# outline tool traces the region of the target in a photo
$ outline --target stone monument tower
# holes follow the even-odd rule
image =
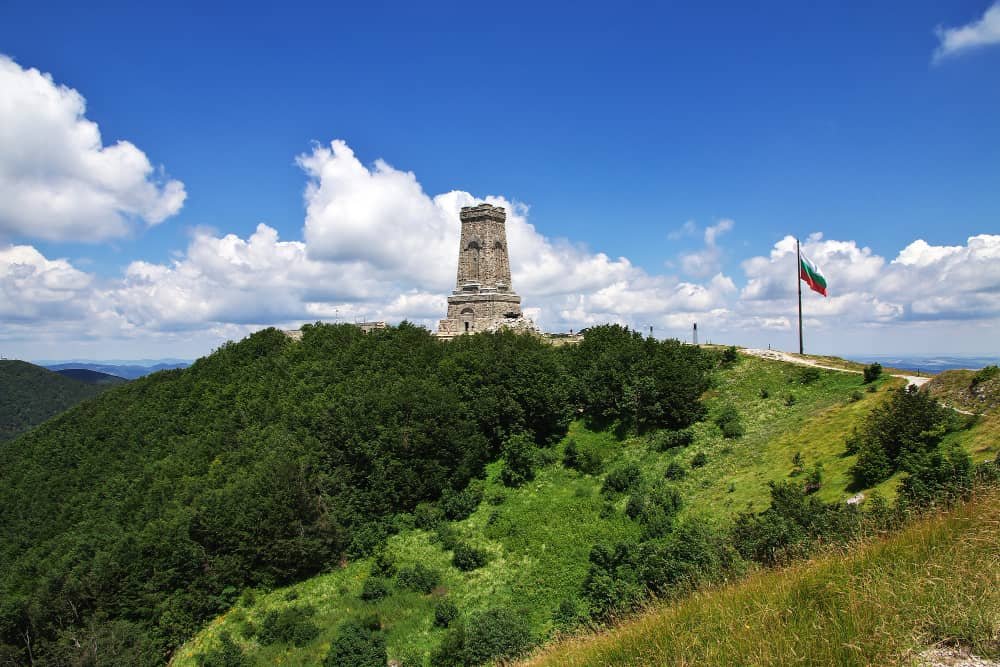
[[[437,335],[447,337],[469,333],[494,330],[503,327],[535,329],[533,324],[523,318],[520,306],[521,299],[512,289],[510,267],[505,225],[506,217],[505,209],[484,203],[473,207],[463,207],[460,212],[461,230],[456,286],[448,301],[447,319],[440,320]]]

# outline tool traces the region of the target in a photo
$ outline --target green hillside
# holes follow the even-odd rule
[[[87,399],[100,394],[108,386],[98,386],[56,373],[26,362],[15,360],[0,360],[0,441],[8,440]]]
[[[742,581],[675,604],[661,606],[600,635],[584,635],[555,644],[525,663],[532,666],[685,665],[915,665],[914,657],[934,644],[959,645],[981,657],[1000,657],[1000,544],[996,532],[1000,517],[1000,494],[995,487],[951,511],[923,518],[886,539],[876,539],[845,553],[837,552],[778,571],[762,572]]]
[[[674,518],[675,531],[694,538],[730,530],[738,513],[767,509],[773,496],[768,482],[802,483],[821,465],[820,482],[810,502],[840,503],[861,491],[871,496],[871,489],[856,488],[850,469],[858,457],[845,455],[846,437],[905,383],[886,376],[867,389],[858,375],[816,370],[750,357],[720,366],[704,399],[708,417],[692,426],[693,440],[685,446],[671,446],[665,431],[618,436],[613,429],[596,429],[583,420],[573,422],[566,437],[546,456],[533,481],[519,488],[507,488],[500,478],[501,464],[491,464],[479,492],[483,500],[466,520],[436,522],[423,515],[402,518],[403,530],[390,538],[380,559],[363,558],[297,585],[249,594],[187,644],[175,657],[175,665],[209,664],[227,649],[255,664],[322,664],[346,619],[374,613],[378,618],[388,657],[401,665],[452,664],[434,652],[453,635],[434,621],[437,608],[453,603],[469,624],[482,623],[492,610],[508,609],[525,622],[522,629],[534,641],[542,641],[599,615],[583,590],[592,568],[592,547],[600,544],[643,543],[644,520],[630,518],[630,504],[642,492],[607,493],[608,478],[634,465],[643,479],[637,486],[655,486],[664,480],[680,494],[683,505]],[[441,575],[429,594],[409,590],[384,569],[387,561],[398,572],[422,562]],[[304,625],[315,629],[298,641],[262,636],[262,628],[302,612]],[[468,544],[486,554],[486,565],[466,573],[452,564],[456,544]],[[969,447],[984,425],[960,420],[942,441]],[[719,423],[727,408],[734,409],[744,434],[726,438]],[[876,487],[885,500],[893,499],[903,473],[896,473]],[[364,600],[372,579],[386,582],[386,594],[376,599]],[[993,459],[1000,450],[996,442],[975,452],[976,460]],[[567,447],[577,451],[575,469],[566,465]],[[746,565],[736,564],[720,577],[737,576]]]
[[[655,342],[620,327],[597,328],[582,345],[557,349],[533,337],[510,334],[481,335],[443,344],[424,329],[405,324],[365,335],[351,325],[305,327],[300,343],[271,328],[226,346],[184,370],[167,371],[132,382],[65,413],[0,448],[0,659],[17,664],[160,664],[208,620],[231,606],[247,587],[262,590],[283,586],[377,552],[388,536],[404,531],[419,503],[458,494],[491,463],[505,457],[504,476],[512,483],[530,476],[536,458],[564,436],[572,412],[626,428],[685,427],[704,413],[699,401],[718,356],[673,341]]]

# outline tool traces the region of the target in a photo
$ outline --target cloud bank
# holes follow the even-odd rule
[[[461,207],[483,201],[506,207],[514,287],[523,297],[526,310],[548,331],[564,331],[604,322],[621,322],[643,330],[652,325],[655,335],[686,336],[693,322],[713,341],[761,344],[793,335],[796,291],[795,240],[789,236],[776,241],[768,254],[747,258],[739,265],[742,275],[728,275],[723,271],[724,236],[736,223],[726,218],[703,229],[703,249],[676,258],[684,276],[650,272],[622,257],[615,258],[572,241],[546,237],[532,223],[528,206],[503,196],[455,191],[427,194],[414,173],[397,169],[382,159],[365,166],[343,140],[316,146],[297,158],[305,176],[303,240],[284,240],[268,224],[260,224],[248,238],[198,229],[185,250],[167,263],[131,262],[117,278],[100,280],[64,259],[50,259],[28,244],[0,248],[0,313],[7,325],[0,331],[0,341],[36,340],[40,322],[51,340],[104,339],[220,342],[268,325],[288,327],[315,320],[407,319],[433,328],[446,311],[446,297],[454,285]],[[1000,320],[1000,235],[973,235],[962,245],[934,246],[918,238],[889,259],[852,240],[827,239],[817,232],[804,241],[802,250],[821,265],[830,283],[830,298],[803,295],[809,331],[834,341],[891,326],[896,333],[971,322],[995,330]],[[686,236],[696,234],[698,227],[693,222],[682,227]]]
[[[0,54],[0,229],[0,236],[34,238],[56,241],[99,241],[128,234],[136,222],[143,221],[149,225],[157,224],[180,211],[186,197],[183,182],[166,178],[152,165],[144,152],[126,140],[104,146],[97,124],[85,118],[86,102],[76,90],[55,83],[51,76],[34,69],[25,69],[9,58]]]

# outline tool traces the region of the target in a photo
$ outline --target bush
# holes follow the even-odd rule
[[[563,464],[567,468],[574,469],[587,474],[598,474],[601,470],[603,463],[599,452],[592,448],[579,446],[574,440],[569,440],[564,451]]]
[[[626,515],[638,521],[642,528],[642,535],[644,539],[659,537],[669,532],[673,525],[674,518],[683,506],[683,501],[681,495],[676,488],[660,483],[633,493],[626,505]]]
[[[581,619],[577,601],[573,598],[563,598],[558,605],[553,615],[553,620],[556,627],[561,630],[567,630],[571,629],[577,625]]]
[[[970,383],[970,387],[974,389],[980,384],[990,380],[999,375],[1000,375],[1000,368],[996,365],[988,365],[976,372],[973,376]]]
[[[402,587],[411,590],[422,593],[429,593],[439,584],[441,577],[440,572],[426,566],[421,563],[417,563],[411,567],[399,569],[396,578],[397,583]]]
[[[505,443],[503,449],[504,462],[500,474],[501,480],[505,486],[516,487],[526,482],[534,479],[534,470],[537,463],[536,447],[529,437],[523,433],[509,437]]]
[[[703,451],[698,451],[692,459],[690,464],[692,468],[698,468],[702,467],[707,464],[708,459],[707,454]]]
[[[466,489],[456,492],[450,489],[445,489],[440,500],[440,505],[445,517],[450,520],[455,521],[465,519],[474,512],[482,500],[484,492],[482,481],[475,480]]]
[[[923,457],[934,450],[952,425],[951,419],[953,413],[939,405],[931,395],[914,387],[893,391],[889,400],[875,408],[866,418],[858,435],[858,459],[851,471],[857,484],[869,486],[885,479],[897,470],[913,471],[914,466],[921,465]]]
[[[413,512],[416,527],[423,530],[432,530],[445,519],[444,512],[437,505],[427,502],[421,502],[415,508]]]
[[[821,374],[818,368],[812,367],[805,367],[800,371],[799,378],[799,383],[806,385],[811,384],[821,378]]]
[[[954,444],[938,449],[922,458],[902,481],[899,490],[900,497],[913,507],[926,507],[934,505],[947,505],[968,495],[972,489],[973,477],[973,468],[971,457],[960,446]]]
[[[435,603],[434,612],[434,627],[448,628],[459,616],[459,611],[454,602],[447,598],[442,598]]]
[[[694,431],[689,427],[684,429],[674,430],[661,430],[656,432],[651,440],[653,446],[657,451],[664,452],[675,448],[686,447],[690,445],[694,439]]]
[[[810,470],[804,481],[804,489],[807,494],[813,493],[819,490],[822,486],[822,473],[823,467],[821,463],[816,463]]]
[[[396,570],[394,562],[390,554],[383,549],[375,554],[370,571],[370,575],[386,578],[394,577]]]
[[[449,629],[438,648],[432,654],[430,663],[436,667],[454,667],[485,664],[495,660],[505,660],[517,657],[526,651],[532,644],[530,628],[524,615],[505,608],[495,608],[473,615],[469,620],[468,624],[454,623]]]
[[[363,601],[376,601],[386,597],[389,593],[389,588],[386,580],[382,577],[370,575],[365,579],[360,596]]]
[[[731,365],[737,362],[739,358],[738,352],[736,346],[729,346],[723,351],[721,360],[723,365]]]
[[[589,557],[590,565],[582,587],[582,594],[589,604],[592,615],[601,620],[634,609],[645,597],[646,589],[640,580],[636,566],[636,546],[623,542],[612,549],[604,544],[597,544],[591,550]]]
[[[730,439],[742,437],[745,431],[739,414],[733,406],[727,404],[716,417],[714,421],[719,427],[724,437]]]
[[[271,610],[266,613],[261,621],[257,636],[260,642],[265,645],[276,643],[289,643],[298,646],[303,646],[316,637],[319,633],[319,627],[311,621],[315,609],[309,606],[294,606],[278,610]]]
[[[788,393],[785,398],[785,405],[789,407],[793,406],[797,402],[795,397],[793,393]]]
[[[630,491],[638,486],[641,480],[641,472],[638,466],[633,463],[628,463],[619,466],[610,471],[607,475],[602,485],[602,493],[608,494],[613,493],[622,493]]]
[[[679,586],[688,591],[699,584],[717,581],[741,567],[742,562],[736,550],[728,544],[728,535],[719,532],[704,520],[690,519],[679,525],[676,530],[661,539],[643,544],[637,556],[637,566],[640,580],[650,591],[661,595]]]
[[[763,387],[759,389],[759,395],[761,399],[767,399],[770,397],[770,393],[768,389],[769,388]]]
[[[863,393],[857,390],[853,390],[849,397],[849,402],[857,402],[863,399]]]
[[[364,619],[356,619],[345,622],[338,629],[324,662],[324,667],[385,667],[388,660],[384,637],[377,617],[372,616]]]
[[[495,608],[471,616],[466,633],[466,654],[472,664],[482,664],[493,659],[511,659],[521,654],[533,643],[526,615],[517,613],[507,608]]]
[[[458,543],[454,548],[452,560],[453,565],[460,570],[465,571],[471,571],[482,567],[486,565],[488,561],[488,554],[484,551],[476,548],[466,543]]]
[[[864,367],[863,372],[863,381],[866,385],[876,381],[880,376],[883,370],[881,365],[876,362]]]
[[[678,460],[672,460],[666,469],[665,474],[666,479],[677,481],[683,479],[686,475],[686,469]]]
[[[196,663],[201,667],[243,667],[251,664],[249,660],[227,632],[222,632],[219,638],[220,646],[196,657]]]

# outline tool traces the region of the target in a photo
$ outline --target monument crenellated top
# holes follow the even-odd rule
[[[486,219],[493,220],[499,222],[504,222],[506,218],[506,212],[504,208],[499,206],[494,206],[487,203],[483,203],[475,206],[462,207],[460,214],[460,218],[462,222],[468,222]]]

